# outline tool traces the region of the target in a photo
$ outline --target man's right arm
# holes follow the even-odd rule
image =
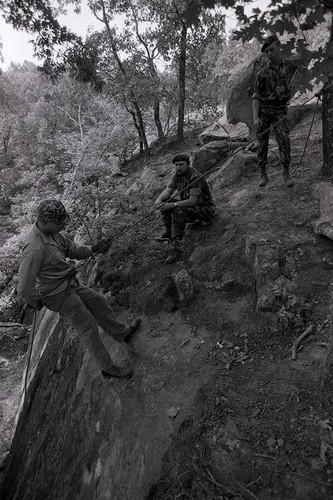
[[[158,205],[169,199],[171,197],[175,190],[173,188],[169,187],[168,187],[159,195],[160,196],[156,199],[155,204]]]
[[[36,279],[39,273],[42,263],[43,257],[41,249],[34,249],[34,250],[24,253],[21,262],[19,269],[18,278],[18,293],[23,300],[33,308],[35,309],[39,307],[40,300],[40,296],[35,286],[36,284]]]

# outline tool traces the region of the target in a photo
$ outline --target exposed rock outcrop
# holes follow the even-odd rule
[[[319,199],[320,203],[320,218],[313,222],[313,227],[316,234],[322,235],[327,237],[333,240],[333,185],[327,182],[321,182],[314,187],[314,195]]]

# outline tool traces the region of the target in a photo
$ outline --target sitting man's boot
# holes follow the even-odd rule
[[[294,182],[290,175],[289,171],[289,167],[284,167],[283,170],[283,178],[284,182],[287,187],[292,187],[294,186]]]
[[[130,342],[134,334],[138,329],[141,324],[141,318],[136,318],[136,319],[132,321],[127,330],[123,335],[120,340],[126,343]]]
[[[169,255],[165,261],[165,264],[171,264],[175,262],[179,259],[182,254],[181,241],[177,239],[174,242],[173,248]]]
[[[267,183],[268,181],[268,177],[266,173],[265,167],[264,167],[260,169],[260,171],[261,177],[259,185],[260,187],[264,187]]]
[[[126,379],[133,377],[133,373],[132,369],[128,368],[124,368],[114,365],[107,370],[108,371],[104,370],[101,371],[103,378],[107,379],[111,378]]]

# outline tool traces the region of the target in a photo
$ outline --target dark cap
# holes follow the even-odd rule
[[[265,39],[263,44],[261,48],[261,52],[264,52],[268,46],[270,46],[272,43],[277,42],[280,44],[280,42],[279,38],[275,35],[270,35]]]
[[[60,223],[66,220],[69,220],[69,217],[63,204],[61,201],[54,199],[48,199],[43,201],[38,205],[37,210],[37,217],[39,221],[46,224],[52,222]]]
[[[188,162],[188,163],[190,162],[190,158],[188,154],[178,154],[173,158],[172,163],[174,163],[184,161]]]

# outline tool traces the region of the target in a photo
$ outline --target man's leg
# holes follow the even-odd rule
[[[171,229],[172,231],[173,211],[174,210],[167,210],[161,212],[162,221],[163,221],[165,227],[165,231],[164,232],[161,236],[156,238],[157,241],[171,240],[172,234]]]
[[[181,243],[186,225],[188,223],[193,222],[197,220],[208,221],[212,220],[214,214],[214,210],[207,207],[193,206],[195,207],[175,207],[173,215],[173,225],[174,241],[173,239],[174,246],[173,250],[168,257],[165,262],[166,264],[170,264],[176,261],[180,256],[182,252]]]
[[[258,164],[260,172],[261,179],[259,185],[261,187],[265,186],[268,180],[266,170],[268,150],[269,139],[270,133],[270,116],[268,111],[264,109],[260,109],[260,116],[261,122],[259,126],[257,131],[258,137],[257,136],[258,144],[258,149],[257,156]]]
[[[93,316],[77,294],[75,289],[71,289],[69,294],[64,301],[59,313],[79,334],[86,347],[95,359],[102,372],[108,373],[117,378],[126,378],[132,375],[132,371],[129,369],[125,369],[115,366],[100,337],[97,324]]]
[[[129,340],[129,338],[139,326],[140,322],[138,319],[132,325],[128,326],[117,320],[114,312],[104,295],[97,292],[88,287],[80,285],[75,290],[79,297],[96,321],[99,326],[104,330],[106,334],[112,337],[116,340],[120,342]]]
[[[291,159],[290,146],[289,129],[290,129],[288,121],[285,117],[285,113],[280,113],[276,115],[276,121],[283,120],[278,123],[274,128],[276,139],[279,149],[280,162],[283,168],[283,177],[284,181],[288,187],[292,187],[294,184],[289,171]]]

